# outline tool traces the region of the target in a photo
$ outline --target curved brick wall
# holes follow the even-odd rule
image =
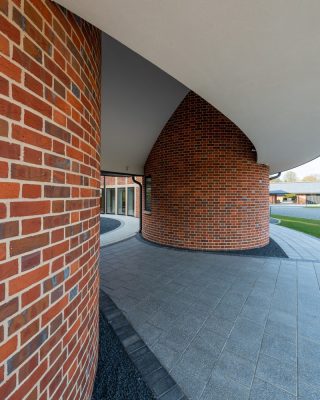
[[[163,129],[151,152],[145,165],[145,176],[152,176],[152,214],[143,213],[143,237],[157,243],[185,248],[209,250],[228,249],[247,249],[265,246],[269,241],[269,170],[267,166],[256,164],[256,154],[250,141],[233,123],[217,110],[193,92],[189,92]]]
[[[14,400],[23,399],[90,399],[97,360],[98,310],[99,202],[100,156],[100,31],[61,9],[52,1],[32,0],[2,0],[0,4],[0,46],[1,50],[0,71],[0,313],[0,398]]]

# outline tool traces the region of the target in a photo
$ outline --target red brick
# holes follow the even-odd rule
[[[6,342],[4,344],[0,345],[0,363],[1,363],[7,358],[13,354],[17,348],[17,336],[14,336]]]
[[[34,253],[22,256],[21,261],[21,271],[24,272],[40,264],[41,256],[41,252],[39,251]]]
[[[45,65],[47,69],[63,83],[66,87],[70,87],[70,78],[56,63],[52,61],[49,57],[45,56]]]
[[[1,12],[8,16],[8,0],[1,0],[0,3],[0,12]]]
[[[24,216],[39,215],[48,214],[50,211],[50,202],[48,201],[22,201],[18,202],[12,202],[10,206],[10,217]]]
[[[6,158],[9,159],[19,159],[20,157],[20,147],[19,145],[8,142],[2,141],[0,139],[0,157]]]
[[[18,198],[19,196],[20,185],[18,183],[6,182],[0,182],[0,197],[1,199],[5,199]]]
[[[9,295],[13,295],[42,280],[48,275],[49,271],[49,267],[48,264],[43,266],[22,275],[9,281]]]
[[[12,276],[18,274],[18,261],[16,258],[15,260],[11,260],[0,264],[0,281],[7,279]]]
[[[32,181],[49,182],[51,178],[51,171],[47,169],[41,168],[32,167],[23,165],[16,164],[12,164],[11,169],[11,175],[13,179],[19,179]]]
[[[19,303],[18,302],[18,298],[15,298],[0,306],[0,322],[4,321],[6,319],[16,313],[18,310]]]
[[[45,246],[49,243],[49,234],[47,233],[44,233],[36,235],[11,241],[10,246],[10,256],[14,256],[28,252]]]
[[[9,42],[7,38],[0,33],[0,52],[3,54],[8,56],[9,54]]]
[[[39,285],[37,285],[24,292],[21,297],[22,301],[22,307],[24,307],[27,305],[28,305],[38,299],[40,299],[39,298],[41,294],[41,286]],[[47,308],[47,305],[44,307]],[[38,315],[38,310],[37,313],[36,315]],[[41,301],[43,300],[45,299],[41,299]],[[34,307],[34,304],[33,306],[30,307]],[[29,317],[28,320],[30,320]]]
[[[4,57],[0,55],[0,72],[7,76],[8,77],[18,82],[22,81],[21,80],[21,68],[20,68]]]
[[[0,136],[4,136],[4,137],[8,136],[8,131],[9,127],[8,126],[8,122],[0,118]]]
[[[43,25],[43,19],[42,17],[35,9],[30,3],[29,1],[25,0],[24,7],[24,11],[26,16],[31,20],[34,25],[36,25],[39,30],[42,31]]]
[[[46,133],[62,140],[66,142],[70,142],[70,137],[71,137],[69,132],[62,128],[49,122],[50,121],[46,121],[45,125],[45,129]]]
[[[0,261],[2,261],[6,259],[6,243],[1,243],[0,246]]]
[[[69,245],[68,241],[66,241],[50,247],[49,247],[43,250],[43,260],[46,261],[57,257],[62,254],[66,253],[69,249]]]
[[[14,316],[9,322],[8,327],[8,335],[10,336],[14,334],[19,330],[24,327],[39,316],[49,305],[49,297],[47,296],[43,298],[39,299],[40,293],[41,293],[40,289],[40,285],[37,285],[22,294],[23,306],[24,307],[37,299],[39,300],[19,314]]]
[[[6,116],[8,118],[15,120],[20,120],[21,118],[21,109],[18,105],[14,104],[9,101],[2,98],[0,98],[0,115]]]
[[[47,311],[42,315],[41,320],[41,326],[44,326],[48,324],[55,316],[59,314],[60,310],[61,312],[67,304],[68,302],[68,297],[66,294],[65,296]]]
[[[4,161],[0,161],[0,178],[7,178],[8,176],[8,170],[9,172],[8,166],[8,162]]]
[[[0,397],[1,399],[5,399],[8,394],[13,392],[16,386],[16,375],[14,375],[9,378],[9,379],[5,381],[0,384]]]
[[[25,84],[26,88],[27,88],[36,94],[41,97],[43,94],[43,84],[41,83],[30,75],[26,73],[25,76]]]
[[[7,222],[2,222],[0,225],[0,240],[2,240],[15,236],[19,235],[19,222],[17,221],[9,221]],[[0,274],[1,276],[1,271]]]
[[[41,218],[32,218],[34,219],[23,220],[22,223],[22,235],[26,235],[38,232],[41,230],[41,224],[42,226]]]
[[[51,86],[52,82],[52,77],[49,73],[30,57],[15,46],[13,48],[13,60],[20,64],[23,67],[33,75],[49,86]]]
[[[33,145],[44,149],[51,150],[52,144],[52,140],[46,136],[34,131],[24,127],[17,125],[13,124],[13,132],[12,134],[14,139]]]
[[[19,44],[20,42],[20,31],[10,22],[1,15],[0,16],[0,20],[1,32],[11,40],[16,43]]]
[[[29,325],[22,330],[20,335],[21,341],[21,345],[22,345],[32,338],[35,334],[36,335],[39,331],[40,326],[39,319],[37,319],[29,324]]]
[[[9,80],[8,82],[7,78],[0,76],[0,94],[7,96],[9,96]]]
[[[12,95],[13,99],[21,103],[30,108],[31,108],[45,116],[51,118],[52,114],[52,107],[45,102],[28,92],[13,84],[12,89]]]
[[[30,55],[33,58],[40,63],[42,63],[42,50],[37,46],[30,40],[26,37],[25,37],[23,41],[23,45],[24,51]]]
[[[53,198],[66,198],[70,197],[70,187],[66,186],[47,186],[47,184],[44,188],[44,197]]]
[[[40,33],[38,29],[35,28],[33,24],[29,22],[29,20],[24,17],[16,8],[13,8],[13,19],[26,33],[39,47],[49,54],[51,53],[51,45],[49,41]]]
[[[44,229],[50,229],[55,228],[61,226],[68,225],[70,222],[70,214],[68,213],[64,213],[66,214],[48,216],[43,218],[44,225]]]
[[[40,185],[28,184],[24,184],[23,187],[22,193],[22,197],[29,198],[37,198],[41,197],[41,187]]]
[[[25,147],[24,150],[24,161],[28,163],[36,164],[41,165],[42,163],[42,152],[37,150]],[[26,186],[25,184],[24,186]]]
[[[4,203],[0,203],[0,219],[2,219],[6,217],[6,205]]]
[[[39,14],[40,13],[49,24],[50,26],[52,22],[52,15],[47,7],[46,3],[41,3],[37,0],[30,0],[30,1],[34,6],[37,10]]]
[[[65,169],[70,169],[70,161],[69,159],[54,155],[50,154],[45,154],[44,161],[45,159],[45,164],[49,166],[54,168]],[[62,144],[63,148],[65,147]]]
[[[27,110],[25,110],[24,119],[25,124],[32,128],[33,128],[40,131],[42,130],[43,122],[42,118],[35,114]]]

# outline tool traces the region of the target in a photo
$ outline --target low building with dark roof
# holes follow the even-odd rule
[[[320,204],[320,182],[315,182],[311,183],[307,182],[296,182],[292,183],[284,182],[277,183],[270,183],[269,194],[270,203],[273,204],[285,203],[292,204]]]

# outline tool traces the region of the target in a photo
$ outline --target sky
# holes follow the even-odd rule
[[[320,157],[319,157],[314,160],[299,167],[289,170],[294,172],[297,174],[298,178],[303,178],[304,176],[316,174],[320,174]],[[283,173],[284,174],[286,171],[283,172]]]

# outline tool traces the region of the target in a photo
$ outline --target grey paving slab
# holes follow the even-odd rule
[[[101,249],[101,284],[125,315],[144,342],[139,341],[113,309],[107,306],[106,311],[111,313],[120,332],[128,343],[129,352],[136,353],[138,361],[143,356],[145,343],[185,393],[189,400],[249,400],[309,400],[319,399],[320,381],[320,262],[298,259],[274,259],[233,256],[196,252],[191,252],[152,246],[134,238]],[[144,367],[149,380],[161,378],[162,371],[152,370],[157,367],[150,358]],[[161,394],[160,398],[167,400],[181,395],[172,387],[168,392]],[[159,386],[159,391],[166,387],[165,379]]]
[[[297,345],[296,341],[292,341],[286,337],[282,336],[277,332],[273,332],[272,334],[265,334],[263,338],[261,349],[261,353],[284,361],[288,363],[296,363],[297,359]]]
[[[282,360],[277,359],[263,354],[261,354],[258,362],[256,374],[257,377],[264,381],[274,385],[294,395],[298,394],[297,393],[297,371],[295,363],[288,363]]]
[[[250,396],[250,400],[296,400],[296,396],[293,395],[279,388],[274,386],[271,384],[256,378],[253,383]]]
[[[201,400],[237,400],[248,400],[250,391],[244,386],[243,386],[229,378],[218,372],[215,372],[212,376],[201,397]]]
[[[257,364],[253,362],[238,356],[227,351],[223,351],[219,360],[215,368],[214,367],[214,372],[227,376],[237,382],[249,388],[251,387],[255,372],[256,365]]]
[[[295,230],[284,227],[278,225],[270,224],[270,234],[271,238],[275,240],[285,252],[289,258],[295,259],[306,260],[320,261],[320,239],[314,237]]]

